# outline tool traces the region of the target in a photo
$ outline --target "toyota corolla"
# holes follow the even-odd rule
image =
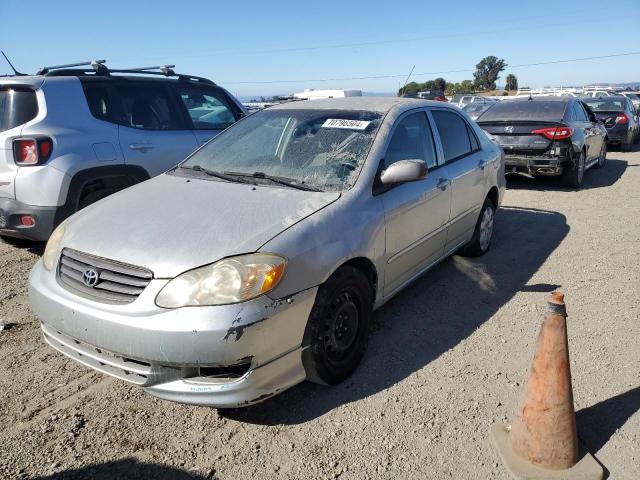
[[[413,280],[450,254],[481,255],[490,248],[495,216],[504,191],[503,153],[464,112],[442,103],[413,99],[363,97],[290,103],[258,112],[236,123],[169,172],[96,202],[58,226],[30,277],[30,301],[41,322],[45,340],[58,351],[87,366],[139,386],[162,399],[219,407],[233,407],[260,402],[304,380],[333,385],[349,377],[363,357],[373,312]]]

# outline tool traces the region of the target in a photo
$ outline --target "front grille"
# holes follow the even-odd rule
[[[58,272],[58,278],[64,287],[89,298],[106,303],[123,304],[131,303],[138,297],[153,278],[153,274],[150,270],[79,252],[65,247],[62,252]],[[85,282],[84,277],[86,272],[97,274],[94,285],[90,286]]]

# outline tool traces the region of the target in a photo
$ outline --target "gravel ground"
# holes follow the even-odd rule
[[[220,411],[159,401],[124,383],[98,374],[72,362],[45,345],[27,301],[26,278],[42,247],[0,242],[0,318],[7,324],[0,337],[0,478],[14,478],[197,478],[240,479],[257,478],[510,479],[487,437],[491,423],[512,421],[544,309],[546,293],[559,286],[566,294],[575,400],[581,441],[606,468],[609,479],[640,479],[640,267],[640,150],[633,153],[611,152],[605,169],[586,172],[586,187],[577,192],[559,188],[554,181],[511,180],[499,217],[492,252],[477,260],[453,257],[438,266],[377,312],[366,360],[349,381],[331,389],[304,383],[260,405],[245,409]]]

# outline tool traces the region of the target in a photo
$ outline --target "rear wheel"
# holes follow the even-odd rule
[[[585,165],[585,155],[583,150],[575,161],[576,162],[570,161],[565,163],[561,179],[563,185],[567,187],[580,188],[582,184],[584,175]]]
[[[366,349],[373,304],[373,291],[365,275],[358,269],[345,265],[335,272],[319,289],[307,324],[303,343],[306,347],[302,355],[303,364],[307,375],[307,379],[315,383],[334,385],[349,377],[361,361]]]
[[[603,168],[606,162],[607,148],[606,142],[603,142],[603,143],[599,157],[597,162],[594,166],[594,168]]]
[[[494,225],[496,207],[491,199],[487,198],[484,203],[475,227],[473,236],[470,242],[461,249],[459,253],[464,256],[474,257],[484,255],[490,248]]]

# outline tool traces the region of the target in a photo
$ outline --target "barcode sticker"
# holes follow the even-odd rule
[[[369,121],[352,120],[344,119],[327,119],[322,126],[324,128],[336,128],[356,130],[364,131],[370,123]]]

